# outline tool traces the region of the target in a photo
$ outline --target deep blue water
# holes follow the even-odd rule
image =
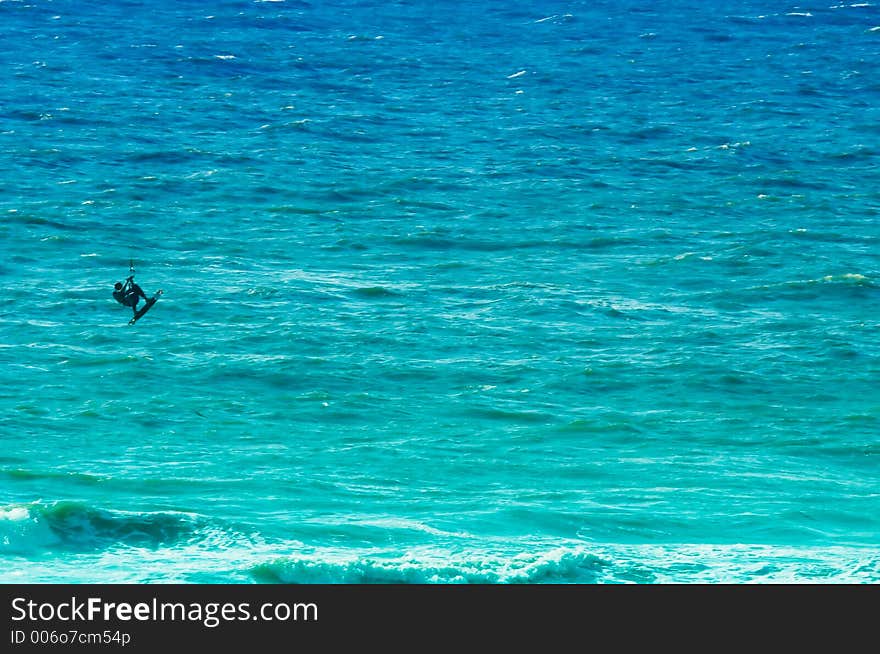
[[[879,582],[880,566],[880,7],[875,4],[669,1],[472,2],[118,1],[107,3],[0,0],[0,417],[0,581],[51,582]],[[163,298],[135,325],[109,294],[132,264],[147,294],[163,289]]]

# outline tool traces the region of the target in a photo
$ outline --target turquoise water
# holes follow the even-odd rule
[[[535,3],[342,1],[88,3],[0,0],[0,286],[0,582],[429,582],[450,583],[879,582],[880,578],[880,85],[880,7],[872,3],[545,1]],[[134,327],[109,294],[131,262],[147,295],[163,288],[164,296]]]

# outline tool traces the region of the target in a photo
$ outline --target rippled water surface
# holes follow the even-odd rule
[[[880,582],[880,339],[880,82],[880,8],[873,3],[794,5],[777,2],[535,2],[261,2],[0,0],[0,286],[0,582],[452,582]],[[164,289],[162,299],[133,327],[109,293],[132,264],[147,294]]]

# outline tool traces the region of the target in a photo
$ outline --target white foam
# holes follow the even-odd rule
[[[744,141],[740,142],[730,143],[725,143],[717,147],[719,149],[726,150],[735,149],[746,146],[750,145],[750,141]]]
[[[823,277],[821,281],[829,282],[846,280],[851,281],[867,281],[867,277],[861,274],[855,273],[847,273],[840,275],[828,275]]]
[[[514,79],[522,76],[526,74],[527,70],[522,70],[508,76],[507,75],[507,79]]]
[[[28,509],[24,507],[13,507],[9,508],[0,508],[0,520],[19,521],[27,520],[30,515]]]
[[[565,14],[561,15],[555,14],[534,21],[534,24],[544,23],[549,21],[560,22],[566,22],[570,19],[573,18],[573,14]]]
[[[211,177],[218,172],[218,169],[211,169],[204,171],[197,171],[185,176],[184,179],[195,179]]]
[[[27,506],[7,506],[0,509],[0,553],[9,552],[28,554],[35,550],[49,546],[57,540],[46,522],[33,515]]]
[[[434,535],[464,537],[468,537],[471,535],[464,532],[451,532],[436,528],[418,521],[404,518],[389,518],[382,518],[358,520],[352,521],[347,524],[381,527],[381,528],[407,530],[422,532]]]

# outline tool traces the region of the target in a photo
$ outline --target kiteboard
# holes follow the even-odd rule
[[[142,316],[146,314],[149,309],[155,304],[163,293],[163,290],[158,290],[151,298],[147,299],[145,305],[141,309],[137,311],[129,322],[129,325],[134,325]]]

